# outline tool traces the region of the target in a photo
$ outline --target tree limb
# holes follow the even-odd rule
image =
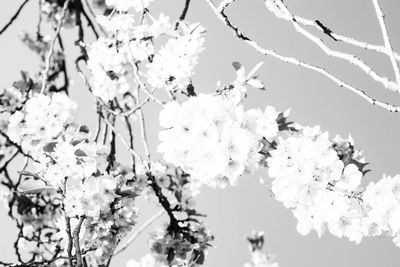
[[[8,23],[4,26],[3,27],[0,31],[0,35],[4,33],[8,28],[8,27],[12,25],[12,24],[17,18],[24,7],[29,1],[30,0],[25,0],[20,6],[16,12],[10,19]]]

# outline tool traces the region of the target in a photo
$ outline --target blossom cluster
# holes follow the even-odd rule
[[[127,57],[129,57],[128,51],[122,49],[115,46],[115,41],[104,38],[99,38],[97,41],[90,45],[88,55],[89,59],[87,65],[92,74],[91,80],[93,94],[106,102],[113,99],[118,94],[125,94],[129,89],[129,84],[125,74],[127,74],[126,66],[128,66],[129,62]]]
[[[62,214],[76,223],[77,218],[85,218],[85,223],[80,233],[85,237],[82,247],[88,250],[96,249],[87,256],[96,263],[103,263],[107,261],[120,241],[131,229],[136,222],[137,210],[132,194],[119,195],[127,181],[125,175],[128,171],[123,174],[113,169],[108,170],[111,163],[107,160],[108,155],[106,147],[92,142],[89,130],[86,126],[81,126],[74,123],[74,111],[77,105],[64,94],[54,93],[51,97],[41,94],[37,94],[26,102],[23,109],[10,116],[7,134],[14,143],[21,144],[22,148],[31,154],[36,159],[33,163],[34,173],[27,172],[28,176],[35,177],[37,189],[27,190],[27,194],[36,194],[48,189],[53,190],[53,196],[63,202],[57,205],[55,201],[46,204],[50,208],[55,208],[54,214]],[[37,225],[37,229],[41,229],[47,224],[46,219],[59,223],[55,228],[66,229],[65,220],[55,217],[42,219],[38,214],[24,213],[22,218],[28,219],[31,226]],[[57,236],[65,241],[69,239],[66,231],[60,231]],[[32,197],[22,197],[28,202]]]
[[[98,218],[94,217],[88,217],[84,223],[83,232],[83,246],[89,250],[94,248],[94,251],[89,253],[89,256],[93,262],[97,264],[101,263],[103,264],[107,262],[113,254],[119,243],[132,229],[135,225],[138,214],[138,209],[135,200],[136,195],[130,193],[120,194],[126,189],[132,189],[126,186],[127,180],[126,169],[116,168],[112,173],[112,183],[116,186],[105,194],[101,190],[97,191],[103,200],[97,200],[103,203],[106,201],[102,198],[108,198],[108,208],[102,209]],[[93,203],[97,205],[99,203]]]
[[[73,114],[77,107],[75,103],[68,98],[64,93],[55,93],[50,97],[43,94],[36,94],[25,103],[23,110],[14,112],[9,119],[7,134],[12,141],[20,145],[26,152],[32,152],[42,147],[45,142],[51,140],[63,132],[65,126],[73,121]]]
[[[152,62],[148,64],[147,80],[150,85],[156,88],[166,88],[169,90],[185,89],[190,83],[190,79],[194,73],[194,68],[197,64],[199,59],[199,54],[203,49],[204,37],[203,39],[204,28],[198,24],[187,25],[181,21],[179,24],[182,31],[177,38],[170,38],[167,42],[155,55]]]
[[[88,141],[88,134],[85,127],[79,126],[74,124],[67,127],[60,138],[52,140],[44,146],[38,162],[34,164],[37,173],[41,175],[46,182],[59,188],[63,188],[66,177],[69,183],[71,183],[71,188],[76,187],[74,183],[79,183],[92,175],[103,174],[106,167],[106,148],[104,147]]]
[[[269,168],[268,173],[273,180],[271,184],[271,189],[277,200],[281,201],[286,207],[291,209],[298,220],[297,230],[305,235],[313,229],[321,236],[326,228],[333,234],[339,237],[344,236],[359,243],[362,238],[365,226],[360,208],[359,199],[354,196],[360,184],[363,173],[356,164],[342,161],[330,140],[327,132],[321,132],[319,127],[306,127],[297,132],[293,133],[286,139],[280,138],[276,149],[270,152],[271,156],[266,160]]]
[[[153,19],[151,23],[139,25],[135,25],[135,16],[129,13],[125,14],[118,13],[112,16],[97,16],[97,22],[107,31],[108,36],[97,39],[95,42],[89,45],[88,54],[89,61],[87,65],[92,75],[90,81],[92,86],[93,94],[106,102],[112,99],[118,95],[123,95],[131,90],[129,82],[132,81],[132,68],[131,64],[135,64],[133,60],[140,61],[148,59],[154,52],[153,38],[157,37],[167,31],[171,28],[167,17],[161,14],[159,19]]]
[[[165,129],[159,133],[160,144],[157,150],[162,153],[166,161],[180,167],[185,171],[191,174],[195,179],[199,179],[202,183],[214,186],[222,186],[227,183],[235,184],[239,176],[245,173],[249,173],[258,168],[262,156],[259,152],[261,148],[261,140],[264,138],[271,141],[275,138],[279,130],[277,122],[278,114],[273,107],[267,107],[264,112],[258,109],[244,110],[243,106],[234,102],[228,95],[221,95],[202,94],[190,98],[182,104],[175,102],[168,103],[160,113],[160,125]]]
[[[302,235],[314,230],[320,236],[327,231],[338,237],[345,237],[358,243],[366,236],[388,235],[400,247],[400,176],[386,177],[363,188],[361,184],[366,164],[362,153],[355,149],[351,138],[343,139],[338,136],[332,139],[318,127],[291,127],[287,119],[288,113],[278,113],[273,107],[245,109],[244,102],[248,87],[264,90],[264,84],[254,75],[263,63],[258,64],[246,75],[244,67],[236,62],[232,63],[237,75],[235,82],[224,87],[219,83],[215,94],[196,94],[191,80],[203,49],[205,29],[198,23],[190,24],[183,20],[190,1],[186,1],[185,9],[179,20],[172,22],[162,13],[154,17],[148,8],[153,0],[92,0],[104,12],[91,22],[91,3],[78,1],[40,0],[40,13],[53,23],[65,27],[79,26],[78,46],[83,54],[75,61],[78,72],[84,76],[78,64],[83,58],[91,75],[87,81],[91,92],[96,98],[99,116],[98,134],[104,132],[103,142],[93,140],[89,129],[76,123],[74,114],[78,106],[67,96],[69,82],[65,63],[63,42],[57,28],[58,44],[54,47],[56,40],[41,34],[40,24],[36,35],[22,34],[21,39],[28,47],[39,55],[48,72],[44,73],[42,64],[40,74],[46,84],[32,81],[24,72],[22,80],[0,93],[0,102],[5,119],[0,117],[0,160],[6,159],[6,149],[11,146],[29,159],[15,184],[5,168],[1,173],[2,183],[10,192],[0,192],[1,198],[7,200],[11,217],[16,221],[20,231],[15,247],[27,241],[36,243],[31,262],[23,262],[21,266],[42,265],[72,265],[84,253],[84,266],[107,266],[121,241],[135,227],[138,214],[136,198],[142,195],[166,211],[169,223],[150,234],[150,253],[139,260],[129,260],[126,267],[183,266],[198,266],[204,264],[206,252],[214,238],[201,219],[202,215],[195,208],[194,198],[202,185],[215,186],[235,185],[242,174],[250,174],[262,167],[267,167],[271,180],[270,187],[277,200],[292,211],[298,221],[297,228]],[[155,101],[163,105],[159,118],[161,128],[158,150],[170,165],[142,160],[134,149],[135,137],[128,116],[124,115],[131,141],[132,167],[125,167],[116,161],[116,137],[121,138],[124,145],[128,146],[116,128],[118,119],[126,109],[134,112],[139,109],[141,90],[148,96],[147,100],[158,100],[153,93],[158,89],[165,89],[172,101],[164,105],[164,101]],[[249,238],[252,261],[243,267],[280,267],[272,257],[261,252],[264,240],[260,232]],[[84,31],[81,19],[86,20],[95,34],[101,29],[103,35],[91,44],[84,44]],[[266,7],[280,17],[286,16],[278,1],[269,0]],[[64,73],[64,87],[57,88],[59,73]],[[147,151],[146,130],[142,122],[142,138]],[[33,182],[33,188],[24,190],[27,182]],[[183,101],[177,93],[190,97]],[[110,138],[110,149],[104,146]],[[51,254],[50,261],[44,255]]]
[[[91,218],[98,219],[101,213],[105,213],[110,211],[110,205],[116,196],[115,194],[116,184],[116,180],[111,175],[102,175],[97,177],[93,176],[88,177],[84,181],[73,179],[68,179],[66,182],[66,189],[64,202],[65,202],[65,214],[70,217],[83,216],[83,215]]]
[[[102,37],[88,46],[88,67],[92,74],[90,80],[94,95],[107,102],[115,97],[132,93],[131,82],[143,86],[144,82],[135,69],[143,62],[143,66],[147,68],[147,72],[140,76],[145,76],[147,82],[151,87],[172,90],[184,89],[188,86],[204,42],[203,34],[204,30],[199,24],[188,24],[184,22],[176,23],[177,27],[172,27],[168,17],[161,13],[157,19],[145,11],[142,19],[138,19],[141,23],[136,23],[136,16],[131,13],[118,12],[107,16],[97,16],[97,21],[107,33],[107,37]],[[137,12],[147,6],[149,1],[113,1],[109,0],[108,4],[116,7],[116,10],[125,11],[133,7]],[[166,43],[157,50],[156,38],[162,35],[168,36]]]
[[[86,260],[92,265],[96,266],[104,264],[111,258],[120,241],[130,232],[135,225],[138,214],[138,209],[135,202],[136,194],[132,187],[126,187],[129,171],[123,167],[117,167],[108,174],[87,178],[76,188],[72,189],[67,187],[65,194],[66,196],[63,201],[64,205],[65,215],[68,216],[72,230],[77,228],[79,220],[84,220],[80,230],[81,250],[87,251]],[[57,221],[57,226],[60,230],[57,237],[62,239],[62,247],[67,247],[68,241],[68,232],[66,222],[63,218]]]
[[[400,248],[400,174],[393,177],[386,176],[376,182],[371,182],[366,188],[362,195],[363,204],[364,210],[371,226],[369,234],[372,236],[378,236],[384,234],[393,237],[393,242]]]
[[[338,237],[346,237],[358,244],[364,236],[376,236],[384,234],[391,236],[395,244],[399,245],[400,221],[400,204],[399,200],[400,176],[390,177],[385,177],[377,182],[371,182],[365,189],[361,187],[361,179],[366,172],[364,168],[366,164],[361,152],[355,149],[352,139],[344,139],[337,136],[331,141],[327,133],[322,133],[318,127],[306,127],[297,132],[293,133],[286,139],[280,138],[276,149],[271,151],[267,163],[269,168],[268,173],[273,180],[271,184],[271,189],[277,200],[281,201],[286,207],[291,209],[298,222],[297,229],[302,234],[306,234],[314,229],[320,237],[326,230]]]

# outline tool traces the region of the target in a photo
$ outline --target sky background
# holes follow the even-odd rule
[[[261,55],[253,49],[235,38],[230,31],[215,16],[204,0],[193,0],[187,18],[191,22],[200,22],[207,30],[205,47],[193,81],[198,92],[212,92],[217,81],[228,82],[236,77],[230,62],[239,61],[250,69],[261,60],[265,62],[259,73],[267,88],[266,92],[250,90],[246,104],[248,108],[272,105],[281,111],[292,108],[291,119],[303,125],[321,125],[322,129],[330,132],[332,137],[337,134],[344,136],[352,135],[358,148],[363,150],[372,170],[365,178],[364,184],[381,178],[383,174],[392,175],[400,173],[399,155],[400,143],[400,114],[394,114],[373,106],[354,94],[338,86],[320,74]],[[266,235],[266,250],[274,254],[281,267],[340,266],[365,267],[381,266],[390,267],[399,266],[400,248],[396,248],[389,238],[365,238],[360,245],[327,234],[319,239],[315,233],[303,237],[296,230],[296,219],[259,184],[259,178],[267,176],[267,170],[262,170],[251,176],[240,177],[238,186],[215,190],[205,188],[197,200],[199,212],[207,214],[206,220],[208,227],[216,236],[215,247],[209,250],[205,265],[210,267],[229,266],[241,266],[250,259],[245,238],[253,229],[264,231]],[[327,57],[318,47],[295,32],[289,24],[276,18],[265,7],[262,0],[237,0],[228,11],[231,20],[247,34],[266,48],[272,48],[283,54],[299,58],[307,62],[323,66],[339,77],[365,90],[373,96],[400,105],[400,96],[386,91],[382,87],[353,66],[345,62]],[[336,32],[376,44],[384,44],[371,0],[338,0],[334,1],[320,0],[286,0],[285,2],[294,13],[312,19],[318,19]],[[33,0],[26,6],[17,22],[4,34],[0,36],[0,87],[6,87],[19,78],[19,70],[27,70],[34,74],[38,67],[38,57],[19,42],[18,33],[22,30],[34,32],[38,17],[37,0]],[[77,37],[76,31],[66,29],[62,33],[68,53],[67,61],[73,82],[70,96],[81,106],[78,121],[95,128],[95,114],[92,108],[93,100],[73,70],[73,61],[78,51],[73,44]],[[374,67],[377,72],[394,79],[389,57],[335,43],[325,36],[326,45],[356,54]],[[16,260],[11,246],[17,234],[13,224],[7,216],[5,208],[0,205],[0,259],[7,261]],[[400,51],[399,16],[400,2],[393,0],[380,0],[394,49]],[[147,252],[147,235],[143,233],[134,245],[113,260],[112,267],[123,266],[128,258],[138,258]],[[178,18],[185,0],[155,0],[151,7],[152,13],[157,14],[161,11],[174,18]],[[146,110],[153,158],[160,158],[155,152],[159,128],[157,120],[159,108],[151,104]],[[4,25],[22,1],[3,1],[0,16],[0,25]],[[139,200],[141,218],[138,225],[150,217],[159,209]],[[119,153],[120,161],[128,161],[128,153]],[[14,171],[21,169],[17,162],[13,167]],[[159,224],[167,218],[161,218]]]

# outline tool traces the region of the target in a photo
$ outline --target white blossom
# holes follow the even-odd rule
[[[17,111],[10,116],[7,134],[11,140],[21,145],[24,150],[31,152],[36,151],[41,148],[40,143],[42,146],[44,142],[56,137],[62,132],[67,124],[71,123],[74,117],[74,113],[77,107],[76,103],[71,100],[65,94],[59,93],[55,93],[50,97],[43,94],[37,94],[26,102],[25,109],[21,111]]]
[[[183,89],[190,83],[190,79],[194,72],[194,67],[198,64],[199,54],[203,49],[204,38],[203,37],[204,28],[197,24],[187,25],[183,23],[180,23],[183,33],[176,38],[170,38],[167,42],[155,55],[153,61],[147,65],[148,69],[147,75],[148,77],[147,82],[154,87],[161,88],[176,89],[174,88]]]
[[[242,105],[233,104],[228,96],[216,96],[201,94],[196,97],[193,97],[181,104],[174,102],[166,105],[160,114],[160,125],[166,129],[158,134],[161,142],[158,148],[159,152],[163,153],[165,160],[182,168],[196,178],[200,179],[205,184],[222,186],[226,183],[235,184],[239,176],[245,173],[255,171],[257,163],[261,158],[260,149],[260,141],[264,136],[271,140],[276,136],[278,127],[276,120],[277,115],[274,109],[268,108],[264,112],[253,110],[245,112]],[[257,114],[254,129],[248,126],[248,119],[255,113]]]

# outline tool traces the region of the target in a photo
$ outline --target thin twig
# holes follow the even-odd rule
[[[97,30],[92,20],[85,10],[84,4],[83,4],[82,0],[79,1],[79,5],[80,11],[82,13],[87,21],[88,24],[94,34],[97,40],[99,37],[99,35]]]
[[[128,143],[125,139],[115,128],[103,115],[103,119],[107,126],[108,125],[111,129],[121,141],[123,144],[128,150],[131,154],[135,156],[135,158],[143,162],[143,161],[139,155],[132,149],[130,147]]]
[[[39,5],[38,3],[39,11],[39,17],[37,27],[37,38],[39,39],[41,36],[41,31],[42,15],[42,11],[41,13],[42,5],[42,0],[39,0]]]
[[[148,163],[148,167],[150,171],[150,168],[151,160],[150,152],[148,144],[146,129],[144,115],[142,109],[143,108],[139,108],[138,113],[139,120],[141,128],[141,138],[145,152]],[[135,92],[135,96],[136,106],[139,106],[140,100],[139,88],[137,88],[137,89]]]
[[[161,210],[154,215],[141,226],[125,243],[115,250],[114,254],[113,255],[115,256],[119,254],[127,248],[133,242],[134,242],[139,235],[150,226],[160,217],[165,213],[165,210]]]
[[[237,0],[225,0],[221,1],[221,2],[218,7],[218,12],[224,12],[226,8],[234,2]]]
[[[185,4],[181,14],[175,24],[175,30],[177,30],[179,26],[179,23],[185,19],[188,11],[189,9],[190,4],[191,0],[185,0]]]
[[[339,58],[345,60],[359,68],[363,71],[374,80],[381,83],[384,87],[393,91],[399,92],[400,88],[397,84],[386,77],[383,77],[375,72],[372,68],[363,61],[354,55],[349,54],[334,50],[328,47],[322,40],[311,33],[301,26],[299,24],[292,13],[289,10],[285,4],[284,6],[283,1],[279,0],[275,1],[276,5],[284,12],[285,16],[279,16],[273,10],[269,10],[277,15],[278,18],[285,19],[291,22],[296,31],[304,36],[308,39],[313,42],[320,47],[322,51],[326,53],[328,56],[333,57]],[[270,6],[270,0],[264,0],[268,9]],[[326,33],[330,31],[329,29],[325,29]]]
[[[379,22],[383,37],[386,49],[387,49],[392,65],[395,75],[398,86],[400,86],[400,74],[399,67],[397,64],[393,50],[387,29],[384,18],[384,15],[377,0],[372,0],[376,13]]]
[[[45,90],[50,69],[51,61],[53,54],[56,41],[62,27],[63,22],[65,17],[68,6],[71,0],[66,0],[63,6],[58,24],[56,30],[55,35],[53,38],[46,60],[46,66],[43,75],[42,80],[42,84],[41,93],[44,93]]]
[[[179,18],[180,21],[181,19],[181,21],[185,19],[188,11],[189,9],[190,4],[191,0],[185,0],[185,5],[183,10]]]
[[[12,24],[16,19],[17,18],[24,7],[29,1],[30,0],[25,0],[20,6],[16,12],[10,19],[8,23],[4,26],[3,27],[0,31],[0,35],[4,33],[7,29],[8,27],[12,25]]]
[[[133,109],[125,112],[121,112],[115,115],[125,116],[123,117],[128,117],[135,113],[136,112],[140,109],[147,103],[151,100],[151,95],[158,89],[156,88],[152,90],[149,95],[147,95],[145,99],[138,105]]]
[[[329,35],[332,39],[351,45],[364,49],[377,52],[383,54],[389,55],[389,53],[386,48],[386,47],[369,43],[362,41],[357,40],[353,38],[336,33],[329,29],[329,28],[318,20],[311,20],[300,16],[294,15],[296,21],[300,23],[304,26],[309,26],[313,27],[322,32]],[[400,61],[400,54],[394,52],[394,55],[397,61]],[[326,28],[330,30],[328,33],[326,30]]]
[[[124,117],[124,118],[128,132],[129,136],[129,141],[130,147],[133,151],[134,149],[134,138],[133,129],[129,119],[129,117]],[[136,174],[136,164],[135,157],[136,156],[132,155],[132,170],[134,174],[135,176]]]
[[[130,63],[133,69],[133,73],[135,81],[146,94],[151,99],[155,102],[162,106],[166,103],[158,99],[150,92],[145,84],[141,81],[138,68],[135,63],[133,57],[134,59],[133,54],[131,50],[129,50],[131,54],[131,56]],[[138,102],[137,105],[139,104]]]
[[[69,92],[69,79],[68,72],[66,64],[66,60],[64,47],[61,35],[58,35],[57,38],[58,39],[61,50],[64,56],[61,62],[61,71],[63,72],[64,82],[62,89],[68,96]]]
[[[278,53],[273,50],[261,47],[258,43],[252,40],[242,32],[228,19],[227,15],[223,12],[218,12],[218,8],[215,6],[211,0],[205,0],[220,20],[233,31],[234,35],[241,40],[252,47],[261,54],[274,57],[284,62],[293,64],[311,70],[315,71],[325,76],[333,81],[341,87],[343,87],[358,95],[364,99],[369,103],[383,108],[388,111],[393,112],[400,112],[400,107],[390,104],[385,102],[379,101],[371,97],[362,90],[355,87],[347,83],[342,81],[338,78],[327,71],[323,68],[313,65],[306,63],[295,58],[291,57],[284,56]]]

